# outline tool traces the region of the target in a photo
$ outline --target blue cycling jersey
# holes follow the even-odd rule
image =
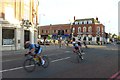
[[[30,44],[29,49],[30,50],[34,48],[35,48],[34,54],[35,53],[36,54],[40,54],[42,51],[42,49],[39,44]]]

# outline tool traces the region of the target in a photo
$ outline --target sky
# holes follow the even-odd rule
[[[105,24],[105,31],[107,32],[118,34],[118,3],[120,0],[39,0],[39,24],[42,25],[59,24],[67,24],[71,22],[73,22],[74,17],[75,15],[76,19],[93,18],[99,17],[98,18],[98,19],[104,26]]]

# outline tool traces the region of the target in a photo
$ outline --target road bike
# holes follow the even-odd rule
[[[76,47],[75,46],[75,50],[72,52],[76,53],[76,57],[78,64],[82,59],[83,61],[83,54],[86,54],[84,53],[83,52],[80,48]]]
[[[31,53],[28,54],[25,54],[26,59],[23,64],[23,68],[28,72],[33,72],[38,64],[38,66],[41,66],[44,68],[47,68],[49,65],[49,61],[48,56],[44,55],[43,54],[42,58],[45,62],[42,66],[42,62],[43,61],[39,60],[39,58]]]

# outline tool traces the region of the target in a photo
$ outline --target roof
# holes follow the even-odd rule
[[[51,27],[58,26],[67,26],[71,24],[52,24],[54,25],[51,24],[49,25],[41,26],[39,27],[44,27],[53,26]]]
[[[89,20],[94,20],[94,18],[85,18],[83,19],[77,19],[74,21],[78,21]]]

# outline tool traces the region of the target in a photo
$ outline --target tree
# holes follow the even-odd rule
[[[120,41],[120,36],[118,36],[118,40]]]
[[[117,38],[117,36],[118,35],[114,34],[113,33],[112,38]]]

